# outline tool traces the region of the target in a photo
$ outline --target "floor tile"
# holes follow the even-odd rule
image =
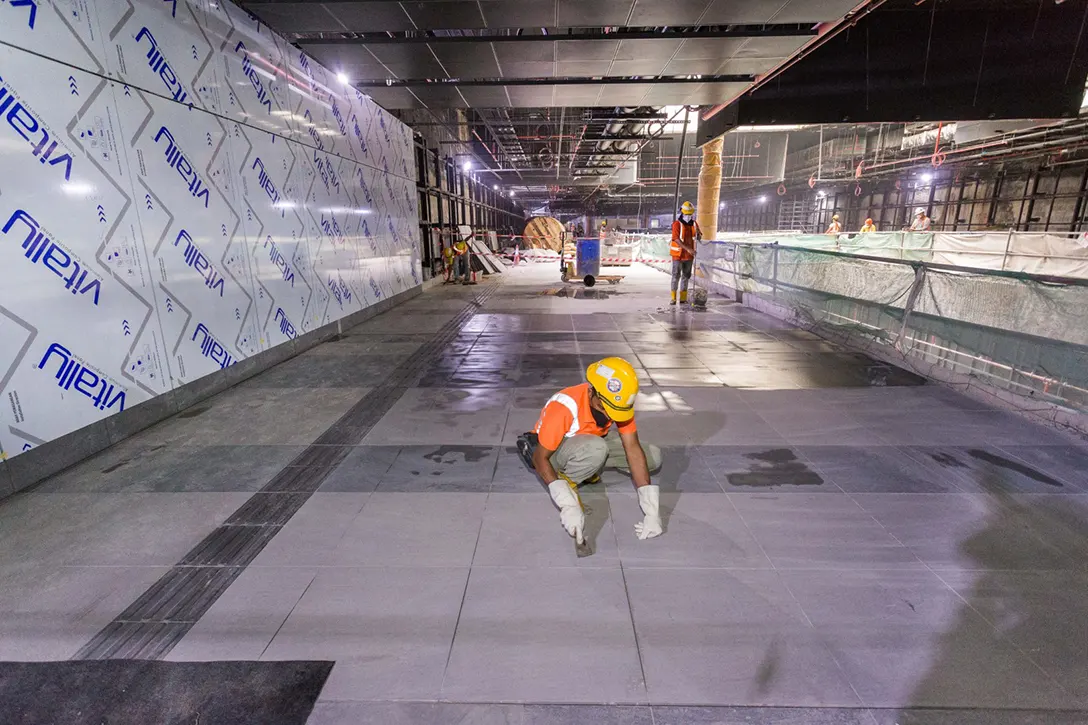
[[[414,388],[407,391],[363,440],[366,445],[418,444],[425,442],[441,445],[497,445],[501,440],[511,395],[505,390],[469,389],[440,389]]]
[[[493,446],[461,445],[433,445],[429,446],[403,446],[387,471],[380,476],[379,490],[383,492],[401,491],[406,492],[488,492],[495,469],[498,448]]]
[[[477,568],[472,572],[442,693],[443,699],[462,702],[518,701],[540,703],[643,703],[646,697],[623,579],[618,569],[587,568]]]
[[[905,449],[908,454],[922,461],[939,464],[947,474],[954,477],[958,486],[967,492],[1012,493],[1074,493],[1083,490],[1067,484],[1061,480],[995,447],[981,445],[976,447],[954,447],[950,446],[928,447],[909,447]]]
[[[468,573],[467,569],[455,568],[334,568],[320,570],[261,658],[265,660],[336,660],[336,664],[320,696],[329,700],[437,699]]]
[[[700,567],[758,569],[771,568],[771,563],[726,496],[719,494],[665,492],[661,493],[661,513],[665,531],[662,536],[649,540],[638,540],[633,526],[644,518],[636,494],[632,491],[609,491],[613,522],[622,560],[626,567]]]
[[[346,492],[353,493],[373,491],[377,488],[382,477],[393,464],[401,450],[401,446],[357,446],[327,475],[318,490],[324,492]]]
[[[340,566],[421,566],[466,567],[470,565],[480,529],[487,493],[387,493],[379,491],[371,494],[362,510],[347,527],[328,564]]]
[[[761,547],[777,568],[828,569],[876,569],[925,568],[917,556],[846,495],[831,493],[739,494],[731,493],[730,498]]]
[[[653,712],[655,725],[874,725],[867,709],[807,708],[775,707],[771,708],[745,707],[681,707],[655,706]]]
[[[894,493],[927,493],[958,492],[962,491],[956,484],[957,477],[950,474],[939,464],[912,457],[905,452],[891,446],[852,446],[803,446],[798,448],[798,453],[825,479],[844,491],[851,492]]]
[[[1028,518],[1006,501],[979,494],[852,494],[853,499],[891,534],[929,567],[935,569],[1004,570],[1051,570],[1072,568],[1075,560],[1048,544],[1033,531]]]
[[[603,491],[584,486],[579,495],[587,510],[585,536],[592,555],[578,559],[573,541],[561,526],[559,514],[546,491],[540,486],[535,493],[513,493],[489,496],[473,564],[475,566],[554,567],[619,567],[619,559],[608,500]]]
[[[651,702],[692,704],[856,706],[860,703],[776,572],[632,569],[626,575]]]
[[[652,482],[661,487],[661,491],[675,491],[697,493],[720,493],[722,490],[710,466],[698,446],[666,446],[661,448],[662,466],[660,470],[652,473]],[[633,485],[629,474],[615,469],[606,469],[602,475],[602,482],[609,488],[616,488],[622,490],[630,490]]]
[[[361,723],[381,723],[385,725],[447,725],[453,723],[471,725],[654,725],[650,707],[631,706],[482,704],[358,702],[323,702],[319,700],[307,725],[357,725]]]
[[[320,491],[312,495],[300,509],[267,544],[250,565],[252,567],[271,566],[275,567],[294,566],[314,567],[327,565],[334,560],[334,553],[344,537],[350,524],[355,520],[369,498],[370,493],[328,493]]]
[[[801,491],[826,491],[839,492],[839,488],[825,478],[815,467],[796,451],[787,447],[713,446],[701,446],[697,450],[715,475],[722,489],[728,492],[755,492],[773,490],[778,492]]]
[[[781,573],[797,600],[825,641],[863,702],[870,707],[986,707],[1005,708],[1068,707],[1071,699],[983,618],[931,572],[792,572]]]
[[[292,567],[248,567],[201,618],[165,658],[172,661],[189,661],[258,660],[316,576],[315,569]]]
[[[1036,446],[1000,445],[999,453],[1007,454],[1001,463],[1002,467],[1012,467],[1015,471],[1015,464],[1019,462],[1024,464],[1023,472],[1031,471],[1043,477],[1059,481],[1075,490],[1088,491],[1088,447],[1074,446]]]

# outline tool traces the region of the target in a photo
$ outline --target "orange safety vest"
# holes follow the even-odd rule
[[[670,254],[673,259],[684,261],[693,259],[693,255],[686,251],[680,246],[679,241],[685,241],[693,250],[695,247],[695,238],[697,234],[701,236],[701,230],[698,225],[697,221],[693,219],[691,224],[685,224],[678,219],[673,222],[672,229],[672,239],[670,247]]]
[[[534,430],[538,434],[540,445],[549,450],[556,451],[564,439],[580,434],[604,437],[612,426],[611,420],[603,427],[596,424],[590,405],[590,383],[583,383],[563,390],[551,397],[543,409]],[[634,418],[628,421],[616,424],[620,431],[625,433],[637,431]]]

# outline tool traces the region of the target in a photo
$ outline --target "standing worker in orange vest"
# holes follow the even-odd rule
[[[469,246],[466,240],[460,239],[454,243],[453,247],[454,259],[454,281],[460,281],[465,285],[470,284],[470,275]]]
[[[678,218],[672,223],[672,238],[670,248],[670,253],[672,260],[671,293],[671,304],[676,305],[678,286],[680,293],[680,304],[687,303],[688,287],[691,278],[696,250],[696,241],[701,240],[702,236],[698,223],[694,220],[695,208],[689,201],[684,201]]]

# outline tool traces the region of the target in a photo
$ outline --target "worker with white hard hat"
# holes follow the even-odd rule
[[[521,435],[517,442],[518,451],[527,465],[542,479],[559,511],[562,527],[580,544],[584,544],[585,516],[578,493],[578,485],[598,483],[603,468],[612,467],[631,473],[643,518],[634,528],[638,539],[653,538],[663,533],[659,507],[659,487],[651,483],[650,473],[661,467],[661,452],[658,446],[640,443],[635,422],[634,404],[639,388],[636,372],[631,364],[622,358],[610,357],[591,364],[586,372],[586,382],[560,391],[547,401],[533,431]]]
[[[681,304],[687,302],[689,284],[692,274],[696,248],[696,242],[702,238],[701,230],[695,218],[695,208],[690,201],[684,201],[677,219],[673,222],[670,249],[670,255],[672,259],[671,292],[671,304],[677,304],[677,292],[679,287],[679,300]]]
[[[825,233],[828,235],[838,235],[842,233],[842,227],[839,215],[837,214],[833,214],[831,222]]]
[[[931,221],[924,208],[918,207],[915,211],[915,217],[908,230],[912,232],[926,232],[930,231]]]

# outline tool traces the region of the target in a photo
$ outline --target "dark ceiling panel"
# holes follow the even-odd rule
[[[401,31],[413,29],[413,24],[397,2],[344,2],[319,5],[312,3],[300,3],[296,6],[316,15],[317,7],[325,7],[345,26],[339,29],[355,32],[392,31]],[[278,27],[279,30],[287,32],[300,32],[300,28],[286,27]],[[253,5],[255,9],[263,5]]]
[[[638,0],[631,21],[632,26],[663,26],[696,25],[707,7],[712,4],[712,0]]]
[[[506,63],[521,62],[552,62],[555,58],[555,44],[547,42],[494,42],[492,45],[500,63],[505,69]]]
[[[254,14],[269,26],[282,32],[339,32],[345,29],[322,5],[303,5],[295,3],[269,3],[252,6]]]
[[[556,23],[556,0],[533,0],[529,3],[522,0],[481,0],[480,5],[489,28],[544,27],[554,27]]]
[[[558,59],[566,61],[577,60],[612,60],[619,46],[619,41],[605,40],[596,40],[576,41],[564,40],[558,42]]]
[[[495,56],[490,43],[452,44],[434,43],[429,46],[438,59],[448,68],[454,63],[463,65],[468,64],[479,65],[482,69],[486,68],[488,72],[476,74],[476,77],[485,77],[490,78],[499,77]]]
[[[591,106],[595,105],[602,92],[602,86],[595,84],[559,86],[555,95],[556,103],[561,106],[573,107],[582,106]]]
[[[656,76],[663,75],[666,61],[661,59],[651,59],[649,60],[637,60],[617,61],[611,64],[610,76]]]
[[[668,63],[663,74],[672,76],[691,75],[712,75],[724,64],[725,60],[721,59],[703,58],[705,59],[674,59]]]
[[[721,61],[730,58],[743,46],[747,39],[735,38],[723,38],[721,39],[691,39],[684,41],[676,54],[676,59],[712,59]]]
[[[368,95],[379,105],[387,109],[399,109],[422,108],[422,104],[406,89],[402,88],[391,88],[382,87],[378,88],[368,88],[363,91]]]
[[[502,62],[501,67],[504,78],[533,78],[554,77],[554,64],[550,62],[545,62],[535,61],[533,62]]]
[[[343,71],[355,80],[362,79],[383,78],[389,75],[380,62],[375,59],[365,47],[357,45],[301,45],[302,49],[326,67],[335,72]]]
[[[443,61],[443,66],[446,70],[449,77],[463,79],[497,78],[501,77],[498,66],[493,57],[477,61]]]
[[[609,74],[609,70],[612,62],[608,60],[580,61],[569,61],[561,60],[557,65],[556,76],[587,77],[604,76]]]
[[[774,15],[773,22],[777,23],[824,22],[842,17],[858,4],[857,0],[790,0],[784,8]]]
[[[659,107],[669,105],[679,105],[688,102],[689,97],[702,86],[694,84],[659,83],[653,85],[644,97],[643,103],[648,106]]]
[[[702,24],[753,24],[768,23],[773,15],[786,4],[785,0],[715,0],[702,19]]]
[[[467,107],[467,103],[462,98],[456,86],[428,86],[426,87],[415,87],[411,89],[419,99],[432,109],[442,108],[462,108]]]
[[[464,86],[460,88],[462,94],[468,102],[470,108],[500,108],[509,106],[510,102],[503,87],[489,86]]]
[[[750,84],[746,83],[707,83],[694,90],[687,100],[687,104],[714,105],[728,102],[748,88]]]
[[[569,27],[620,26],[628,24],[627,19],[635,0],[558,0],[558,27]]]
[[[507,88],[513,105],[521,107],[546,107],[552,105],[553,91],[554,86],[508,86]]]
[[[654,88],[654,84],[636,84],[610,85],[606,84],[599,100],[599,105],[610,106],[625,106],[630,107],[642,105],[643,98]]]
[[[400,3],[419,29],[476,29],[484,27],[484,19],[475,0],[447,0],[449,1],[404,2]]]
[[[635,60],[658,59],[666,60],[672,57],[683,41],[676,39],[642,39],[638,40],[625,40],[621,41],[619,50],[616,55],[616,60]]]
[[[749,38],[733,57],[741,58],[746,57],[788,57],[812,39],[812,37],[794,36],[792,37],[773,37]]]
[[[408,78],[412,79],[427,78],[446,78],[442,67],[425,45],[372,44],[368,47],[374,55],[394,72],[398,78]]]

